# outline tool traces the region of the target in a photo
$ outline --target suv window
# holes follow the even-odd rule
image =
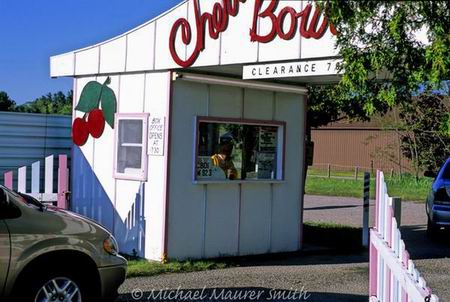
[[[442,176],[443,179],[450,179],[450,162],[446,162],[448,163],[443,167],[444,170]]]

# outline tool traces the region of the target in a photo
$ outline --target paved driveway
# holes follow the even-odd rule
[[[255,263],[250,263],[246,266],[219,270],[182,274],[170,274],[149,278],[138,278],[127,280],[121,288],[122,295],[118,301],[146,301],[154,289],[153,295],[159,294],[161,289],[165,289],[164,294],[169,295],[179,293],[183,290],[185,294],[190,292],[201,291],[205,288],[203,299],[191,299],[197,301],[311,301],[338,302],[367,301],[368,283],[368,266],[363,256],[342,256],[338,257],[320,256],[300,256]],[[258,299],[251,299],[250,295],[253,291],[262,295]],[[133,289],[135,294],[143,295],[142,299],[133,300]],[[243,296],[247,294],[247,298],[239,299],[237,295]],[[226,297],[233,297],[236,299],[230,299]]]
[[[402,202],[401,232],[407,248],[416,264],[419,270],[423,275],[431,288],[438,294],[442,301],[450,301],[450,234],[447,232],[443,232],[438,240],[430,240],[426,235],[426,226],[427,220],[424,203],[412,202]],[[359,227],[362,225],[362,199],[351,198],[320,196],[305,196],[305,209],[304,213],[305,221],[316,221],[331,222]],[[370,204],[370,220],[372,226],[374,211],[374,201],[372,200]]]
[[[335,255],[310,251],[302,255],[278,256],[263,260],[253,260],[243,263],[240,267],[211,271],[180,274],[167,274],[154,277],[128,279],[120,289],[121,295],[117,301],[288,301],[346,302],[359,301],[367,301],[368,285],[368,253],[349,255]],[[425,234],[426,228],[426,218],[423,204],[404,202],[402,209],[402,233],[408,248],[416,264],[430,285],[443,301],[450,301],[450,235],[446,235],[448,239],[432,242],[428,240]],[[305,221],[323,221],[360,226],[362,209],[360,199],[313,196],[305,196]]]

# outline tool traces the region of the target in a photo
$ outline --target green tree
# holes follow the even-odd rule
[[[325,7],[330,18],[337,28],[336,44],[343,59],[342,67],[345,72],[339,84],[335,86],[335,93],[342,100],[360,105],[366,115],[372,114],[376,111],[385,111],[395,105],[410,101],[413,94],[420,89],[426,90],[435,89],[445,80],[449,79],[450,61],[450,4],[446,1],[326,1]]]
[[[323,87],[309,87],[310,93],[308,100],[309,106],[309,127],[317,127],[344,117],[352,119],[366,120],[376,113],[382,114],[397,106],[405,118],[411,107],[419,104],[412,102],[413,95],[420,91],[424,91],[428,94],[433,90],[439,88],[443,81],[450,79],[450,4],[446,1],[329,1],[317,2],[326,13],[337,29],[336,44],[343,61],[341,68],[345,72],[337,84]],[[448,126],[448,115],[443,114],[437,122],[437,128],[444,129]]]
[[[450,153],[450,137],[448,124],[450,124],[450,98],[447,96],[442,96],[435,93],[433,94],[422,94],[418,97],[414,97],[411,101],[402,105],[399,122],[397,126],[401,140],[401,147],[403,154],[413,161],[416,178],[422,170],[427,170],[437,172],[440,167],[446,160]]]
[[[2,91],[0,91],[0,111],[13,111],[15,107],[16,103],[10,98],[6,92]]]
[[[72,115],[72,104],[73,92],[69,91],[66,96],[63,92],[59,92],[52,94],[50,93],[46,95],[40,97],[31,102],[26,103],[22,105],[16,107],[16,111],[23,112],[34,113],[55,114]]]

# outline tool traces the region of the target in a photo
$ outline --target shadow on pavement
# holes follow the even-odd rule
[[[425,259],[446,258],[450,257],[450,230],[441,230],[434,239],[427,236],[427,229],[426,225],[409,225],[407,226],[402,226],[401,231],[402,237],[405,242],[407,250],[410,254],[412,259]]]
[[[345,205],[339,206],[335,205],[337,206],[328,206],[310,207],[306,207],[305,206],[304,211],[317,210],[328,210],[332,209],[349,208],[353,208],[362,207],[362,204],[361,206],[357,205]]]
[[[138,290],[132,293],[119,296],[117,302],[134,301],[134,302],[153,301],[193,301],[197,302],[206,301],[274,301],[278,302],[297,301],[322,302],[352,302],[367,301],[369,296],[337,293],[315,292],[309,292],[305,289],[276,289],[260,287],[237,287],[234,288],[176,289],[168,289],[142,292]]]
[[[348,227],[336,225],[317,225],[306,223],[304,226],[304,246],[302,251],[294,252],[246,256],[223,258],[217,259],[217,261],[226,262],[230,263],[234,266],[254,266],[277,265],[281,266],[296,265],[335,264],[363,263],[367,263],[369,258],[367,250],[362,247],[361,237],[362,232],[361,228]]]

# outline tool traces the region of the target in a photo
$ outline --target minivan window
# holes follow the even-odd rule
[[[0,189],[1,189],[6,193],[4,194],[8,194],[10,199],[12,198],[13,199],[19,202],[29,205],[33,205],[39,207],[38,205],[37,205],[33,202],[28,201],[28,200],[20,195],[21,194],[14,191],[8,189],[4,187],[1,187]]]

